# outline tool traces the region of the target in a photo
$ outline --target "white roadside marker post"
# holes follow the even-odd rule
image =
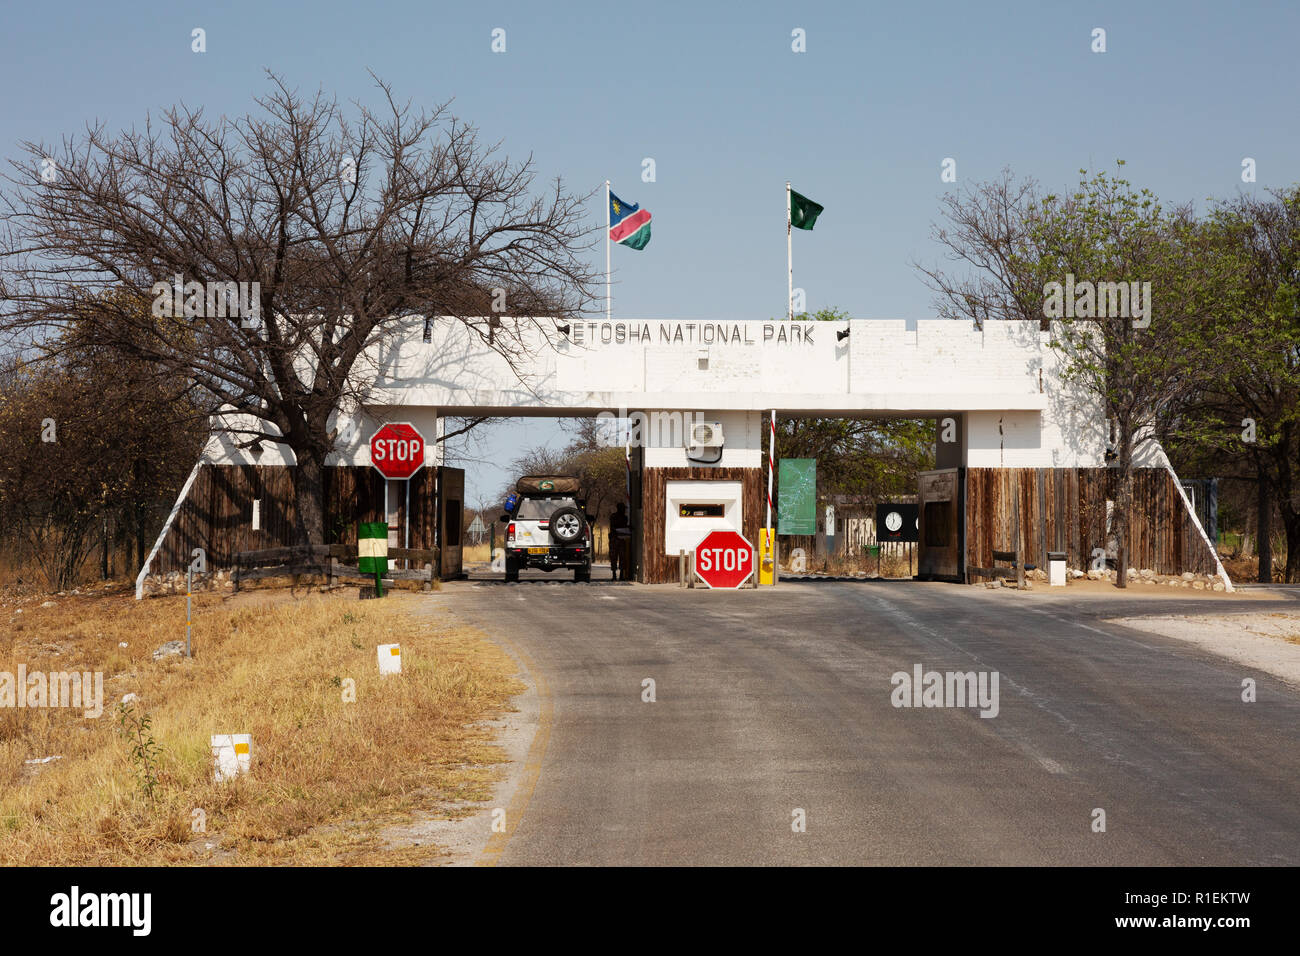
[[[251,763],[251,734],[216,734],[211,736],[211,744],[215,765],[214,780],[219,783],[231,779],[238,775],[249,771]]]
[[[401,670],[400,644],[383,644],[378,646],[377,652],[379,671],[381,675],[400,674]]]

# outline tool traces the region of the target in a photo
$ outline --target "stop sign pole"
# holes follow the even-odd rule
[[[405,522],[403,545],[409,547],[409,480],[424,465],[425,451],[425,442],[419,431],[408,421],[383,424],[370,438],[369,447],[372,466],[385,477],[384,492],[384,521],[387,522],[389,510],[388,480],[405,480]]]
[[[716,530],[707,534],[695,548],[694,572],[710,589],[740,589],[755,573],[754,551],[749,541],[740,533],[729,530]]]

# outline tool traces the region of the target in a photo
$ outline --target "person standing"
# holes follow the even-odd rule
[[[613,579],[628,580],[631,537],[631,530],[625,504],[621,501],[609,518],[609,530],[611,573]]]

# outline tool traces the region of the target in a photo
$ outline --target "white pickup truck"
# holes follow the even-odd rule
[[[549,572],[558,568],[573,568],[575,581],[590,581],[593,545],[592,528],[594,517],[586,513],[578,479],[571,476],[525,476],[517,482],[516,493],[499,521],[507,524],[505,544],[505,581],[518,581],[520,569],[533,568]]]

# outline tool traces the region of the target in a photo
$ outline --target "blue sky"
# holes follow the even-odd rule
[[[304,2],[7,4],[0,16],[0,81],[8,92],[0,119],[0,145],[8,159],[23,140],[56,141],[97,119],[114,128],[142,123],[148,113],[181,100],[217,113],[244,113],[267,87],[268,67],[305,92],[320,87],[344,100],[376,101],[369,69],[391,82],[397,95],[430,105],[454,98],[452,110],[513,156],[534,155],[540,181],[560,174],[574,191],[602,190],[590,204],[593,226],[603,221],[603,182],[653,212],[653,240],[644,252],[615,248],[615,315],[626,318],[689,317],[763,320],[785,309],[784,182],[827,207],[814,232],[795,235],[795,284],[805,289],[810,310],[835,305],[859,318],[932,317],[931,296],[910,263],[936,261],[941,253],[928,237],[943,193],[995,175],[1004,165],[1053,187],[1076,183],[1079,169],[1127,161],[1128,178],[1174,203],[1300,182],[1300,124],[1295,120],[1300,77],[1300,4],[1285,2],[952,3],[540,3]],[[520,445],[562,440],[554,426],[532,422],[493,435],[484,454],[505,464]],[[507,477],[504,471],[472,466],[470,488],[495,490]],[[956,159],[957,184],[939,181],[944,158]],[[1242,158],[1256,159],[1258,182],[1241,182]],[[191,53],[190,31],[206,30],[207,53]],[[1106,29],[1107,53],[1091,52],[1093,28]],[[506,30],[506,53],[491,52],[493,28]],[[806,30],[807,53],[790,50],[794,28]],[[656,160],[656,182],[640,180],[645,157]]]

